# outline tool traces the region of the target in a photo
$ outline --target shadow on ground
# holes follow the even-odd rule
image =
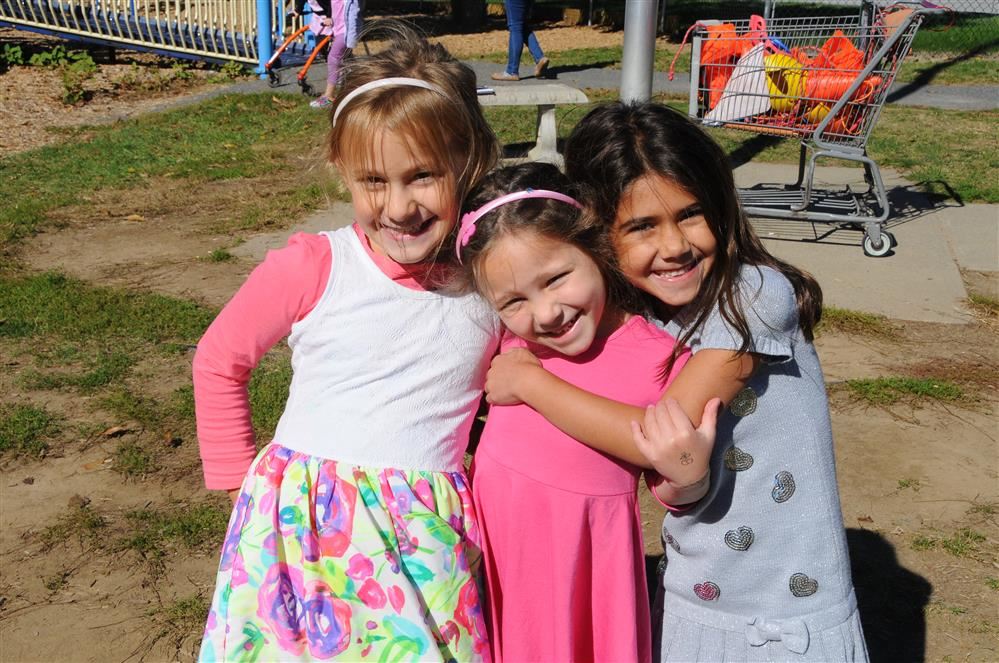
[[[926,630],[924,610],[933,592],[933,587],[927,579],[901,566],[898,562],[893,545],[878,533],[861,529],[847,529],[847,540],[850,552],[854,583],[871,662],[890,661],[894,663],[920,662],[925,660]]]
[[[886,191],[891,214],[882,227],[888,230],[916,221],[942,209],[964,207],[964,203],[959,194],[943,181],[925,181],[919,183],[890,187]],[[858,222],[830,222],[753,216],[753,225],[760,237],[781,241],[821,243],[831,245],[859,245],[862,239],[863,224]],[[845,201],[851,196],[843,186],[822,187],[818,186],[814,190],[816,197],[837,195]],[[776,182],[749,186],[746,191],[780,191],[784,186]],[[817,210],[837,214],[844,214],[842,207]],[[859,190],[863,190],[862,171],[858,169]]]
[[[997,39],[944,61],[940,62],[924,70],[912,81],[893,90],[887,97],[887,103],[895,102],[904,98],[931,84],[936,77],[943,71],[961,62],[969,60],[982,55],[986,55],[994,51],[999,44],[999,39]]]

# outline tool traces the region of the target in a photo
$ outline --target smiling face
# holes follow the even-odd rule
[[[575,356],[586,351],[596,338],[608,335],[617,325],[619,316],[610,314],[604,279],[596,263],[584,252],[573,245],[531,232],[519,232],[498,237],[481,261],[477,276],[485,297],[491,302],[510,331],[523,339],[552,349],[564,355]]]
[[[697,199],[675,184],[656,175],[646,175],[634,181],[623,193],[615,218],[612,235],[621,270],[632,284],[671,307],[682,307],[692,302],[710,273],[715,261],[717,242]]]
[[[346,183],[352,197],[356,220],[369,240],[374,251],[402,264],[418,263],[434,257],[455,224],[458,210],[454,194],[455,185],[452,176],[409,142],[402,133],[385,130],[375,136],[371,163],[344,168]]]

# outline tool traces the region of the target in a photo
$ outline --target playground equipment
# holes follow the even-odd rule
[[[264,74],[275,43],[279,43],[289,27],[296,32],[300,18],[289,23],[282,3],[271,0],[0,0],[0,25],[100,45],[147,51],[167,56],[221,63],[233,61],[254,67],[257,73]],[[296,40],[285,45],[283,60],[285,65],[305,62],[315,43],[302,30]]]
[[[862,246],[866,256],[885,257],[897,243],[885,227],[891,209],[878,166],[867,154],[867,144],[900,66],[924,17],[941,9],[929,4],[895,3],[884,8],[865,2],[857,16],[770,18],[755,16],[748,21],[703,21],[695,24],[688,113],[705,124],[800,140],[798,181],[790,185],[762,184],[739,192],[748,215],[832,224],[864,231]],[[816,161],[821,158],[862,163],[867,191],[821,190],[814,186]]]
[[[281,55],[291,46],[304,37],[309,30],[308,26],[303,25],[292,33],[281,45],[264,65],[269,84],[273,87],[281,85],[281,79],[276,69],[281,63]],[[306,78],[308,70],[317,57],[329,43],[332,39],[332,35],[326,35],[314,48],[297,75],[297,82],[303,94],[314,95],[314,91]]]

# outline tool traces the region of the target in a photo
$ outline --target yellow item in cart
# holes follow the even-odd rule
[[[819,103],[808,111],[804,118],[807,124],[817,124],[823,120],[828,114],[831,109],[831,106],[823,103]]]
[[[785,53],[777,53],[764,56],[764,65],[767,85],[771,99],[771,107],[778,112],[788,112],[792,110],[799,99],[804,95],[807,75],[800,62],[790,55]]]

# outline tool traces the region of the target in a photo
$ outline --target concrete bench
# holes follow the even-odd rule
[[[586,104],[589,100],[581,90],[562,83],[517,83],[490,86],[494,93],[488,94],[480,94],[478,98],[482,106],[537,106],[538,109],[535,146],[528,152],[528,160],[549,162],[562,168],[563,160],[557,149],[557,127],[555,109],[556,105],[571,104]]]

